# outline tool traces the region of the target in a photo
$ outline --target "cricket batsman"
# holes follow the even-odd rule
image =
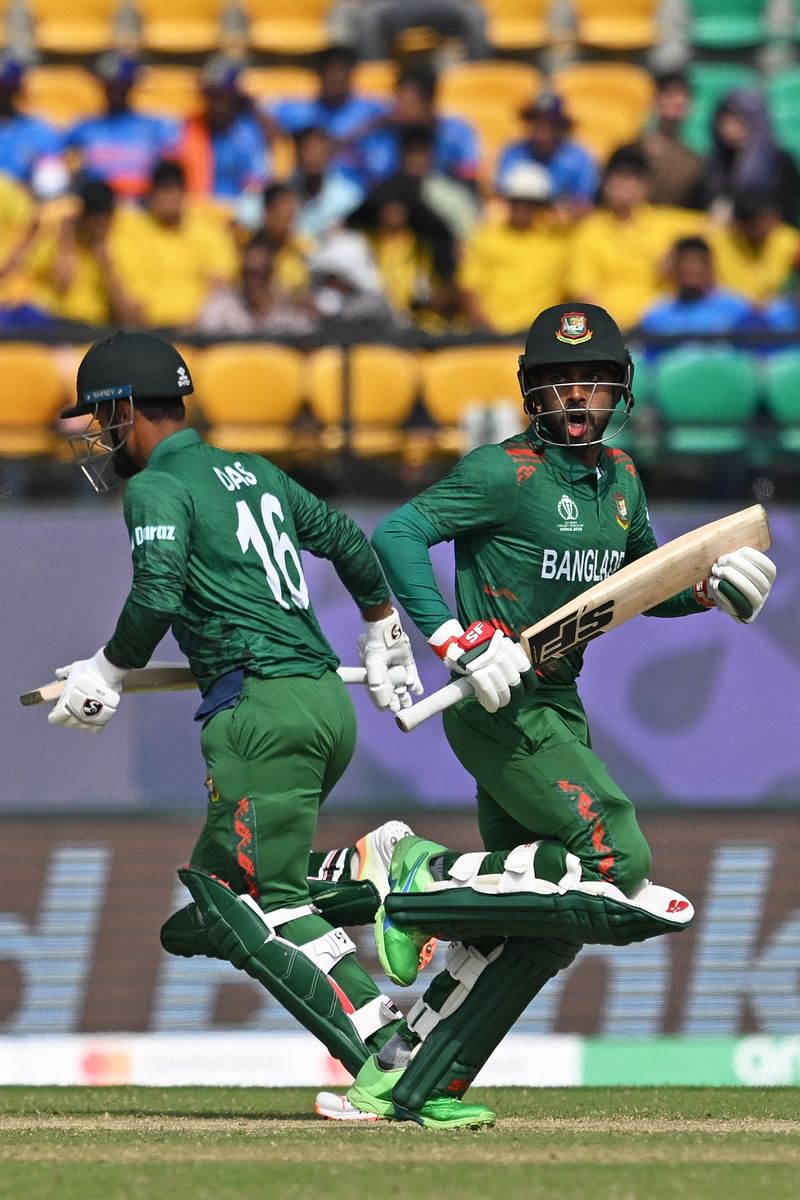
[[[387,1043],[364,1065],[346,1098],[320,1094],[316,1112],[334,1119],[410,1119],[426,1125],[424,1113],[463,1095],[493,1050],[546,982],[572,960],[584,943],[624,944],[687,926],[693,910],[684,896],[649,882],[651,856],[631,802],[596,756],[576,684],[585,651],[580,647],[534,671],[516,638],[522,631],[617,569],[656,547],[641,481],[629,455],[609,445],[609,423],[618,405],[625,420],[633,405],[633,362],[616,323],[603,308],[572,302],[545,309],[531,324],[517,375],[530,424],[520,435],[472,451],[435,485],[385,518],[372,540],[396,597],[451,673],[469,678],[474,692],[443,714],[445,735],[458,760],[475,779],[478,822],[485,850],[462,855],[416,836],[399,840],[389,869],[390,892],[376,919],[377,948],[388,977],[405,986],[416,977],[418,949],[431,932],[454,938],[444,968]],[[756,620],[777,574],[769,557],[746,545],[716,561],[708,577],[649,611],[651,616],[676,617],[716,608],[745,624]],[[428,550],[448,539],[454,542],[457,614],[450,611],[436,583]],[[460,1124],[478,1127],[495,1123],[491,1110],[465,1103]]]
[[[314,614],[300,556],[302,549],[330,560],[366,622],[358,647],[376,706],[396,711],[422,690],[410,648],[378,560],[362,530],[260,456],[214,449],[186,424],[184,397],[194,391],[187,364],[172,345],[149,333],[119,332],[92,345],[77,372],[77,401],[62,417],[87,416],[87,426],[72,440],[82,468],[96,490],[106,490],[114,474],[127,480],[124,509],[133,558],[133,582],[111,638],[90,658],[57,670],[65,689],[47,718],[53,724],[96,733],[115,715],[127,670],[144,666],[171,627],[203,694],[196,714],[208,776],[208,815],[188,866],[178,872],[194,902],[168,922],[161,939],[173,953],[214,952],[257,980],[354,1075],[398,1026],[400,1013],[361,967],[342,924],[357,923],[347,905],[333,895],[327,921],[322,898],[310,899],[307,871],[320,806],[348,765],[357,735],[354,709],[336,670],[339,663]],[[362,841],[358,870],[363,892],[407,826]],[[389,668],[401,668],[402,685],[393,682]]]

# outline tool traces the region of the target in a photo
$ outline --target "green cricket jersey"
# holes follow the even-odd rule
[[[490,619],[514,637],[595,583],[656,547],[641,481],[628,454],[604,446],[596,467],[585,467],[563,448],[541,445],[528,430],[501,443],[480,447],[461,460],[444,478],[384,520],[372,539],[395,596],[427,637],[452,616],[436,584],[428,553],[429,547],[444,540],[454,540],[458,618],[465,627],[474,620]],[[542,672],[555,684],[571,683],[579,676],[584,649],[577,649],[546,665]],[[689,589],[651,610],[651,615],[674,616],[703,610]]]
[[[354,522],[305,490],[272,463],[257,455],[224,451],[206,444],[194,430],[184,429],[168,437],[155,448],[144,470],[127,483],[124,508],[133,556],[133,583],[107,651],[112,662],[124,667],[144,666],[170,626],[204,694],[217,677],[240,666],[259,676],[320,675],[340,662],[321,631],[311,604],[299,551],[330,559],[347,590],[361,609],[386,602],[390,596],[381,568],[363,532]]]

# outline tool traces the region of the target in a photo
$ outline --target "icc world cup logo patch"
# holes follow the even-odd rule
[[[587,317],[585,313],[576,311],[562,314],[558,331],[555,336],[559,341],[569,344],[576,344],[585,343],[593,337],[593,332],[589,326]]]

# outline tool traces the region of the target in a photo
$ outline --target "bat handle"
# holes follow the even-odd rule
[[[337,669],[337,673],[344,683],[350,685],[365,685],[367,681],[366,669],[361,666],[341,666]],[[405,683],[406,671],[404,667],[395,666],[389,668],[389,677],[394,687]]]
[[[469,679],[463,678],[451,682],[396,715],[396,723],[403,732],[410,732],[427,719],[442,712],[473,692]]]

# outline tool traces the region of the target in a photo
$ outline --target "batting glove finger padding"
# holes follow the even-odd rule
[[[365,632],[358,639],[357,643],[360,660],[366,671],[369,695],[376,707],[397,712],[412,705],[412,695],[422,695],[423,687],[419,677],[409,638],[403,630],[397,611],[393,608],[389,616],[377,621],[365,623]],[[400,684],[393,683],[389,673],[390,667],[403,667],[406,679]]]
[[[707,582],[707,596],[723,612],[744,623],[752,623],[764,605],[776,576],[776,565],[765,555],[752,547],[744,547],[721,556],[713,566]]]
[[[65,680],[63,692],[48,716],[48,723],[89,732],[96,732],[106,725],[117,709],[120,699],[122,682],[127,672],[111,664],[101,648],[91,659],[75,662],[56,671],[56,678]]]
[[[460,637],[449,640],[443,660],[454,671],[468,678],[480,703],[488,712],[493,713],[510,703],[512,689],[520,685],[524,674],[530,670],[530,663],[522,647],[488,622],[478,621],[472,623]]]

